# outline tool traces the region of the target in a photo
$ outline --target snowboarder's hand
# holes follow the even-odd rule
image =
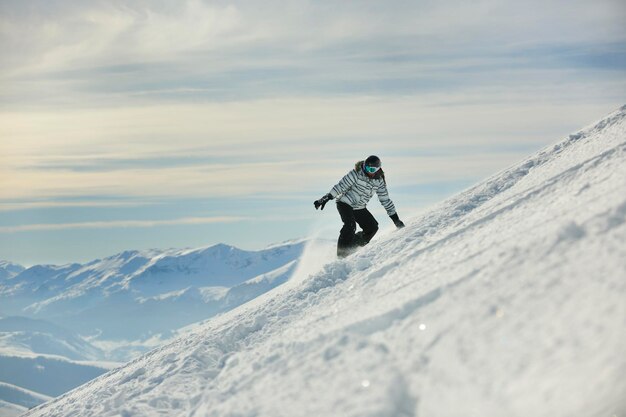
[[[325,208],[324,207],[329,200],[333,199],[333,197],[330,193],[328,194],[327,194],[318,200],[317,199],[314,203],[316,210],[319,209],[323,210]]]
[[[405,225],[399,218],[398,214],[397,213],[393,213],[395,214],[391,216],[390,217],[394,223],[397,228],[400,229],[405,227]]]

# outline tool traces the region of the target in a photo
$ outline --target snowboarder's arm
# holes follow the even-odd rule
[[[389,197],[385,182],[383,181],[382,185],[377,189],[377,193],[379,200],[384,208],[386,209],[387,213],[397,228],[401,228],[405,227],[404,223],[400,220],[393,203]]]
[[[356,171],[352,170],[347,174],[331,189],[330,193],[333,198],[336,198],[337,196],[346,192],[355,185],[357,180],[357,176]]]
[[[385,209],[387,213],[390,217],[396,214],[396,209],[388,194],[387,188],[384,180],[381,185],[377,188],[377,192],[378,198],[381,204]]]

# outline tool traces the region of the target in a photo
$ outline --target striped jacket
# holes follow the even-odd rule
[[[396,213],[395,206],[389,197],[384,176],[381,168],[373,178],[368,177],[363,170],[363,160],[356,163],[355,168],[343,177],[332,189],[330,193],[334,198],[338,198],[338,201],[349,204],[354,209],[364,209],[375,191],[380,202],[390,217]]]

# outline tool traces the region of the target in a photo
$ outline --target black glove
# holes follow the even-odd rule
[[[394,213],[394,215],[390,216],[391,220],[393,221],[395,225],[398,229],[406,227],[405,226],[405,225],[399,218],[397,213]]]
[[[328,194],[327,194],[318,200],[317,199],[314,203],[316,210],[321,208],[321,210],[323,210],[325,205],[329,200],[333,199],[333,197],[330,193]]]

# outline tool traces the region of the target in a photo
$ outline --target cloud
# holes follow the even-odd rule
[[[25,201],[17,202],[13,201],[5,202],[0,201],[0,212],[5,211],[17,211],[33,209],[64,208],[100,208],[127,207],[125,208],[143,206],[141,205],[155,204],[141,201]]]
[[[167,237],[158,227],[231,218],[231,214],[262,219],[297,217],[312,196],[325,193],[357,160],[373,153],[383,158],[392,194],[406,199],[402,207],[428,200],[428,192],[441,198],[443,183],[448,191],[490,174],[620,106],[626,93],[624,3],[616,0],[561,0],[393,1],[365,0],[357,2],[327,0],[253,1],[154,0],[147,1],[3,0],[0,5],[0,209],[4,214],[1,232],[43,231],[37,242],[27,232],[13,237],[4,252],[49,253],[53,251],[90,251],[61,230],[94,228],[106,238],[94,245],[152,245],[155,238],[186,245],[196,230],[171,230]],[[255,239],[253,230],[265,240],[290,238],[307,219],[299,219],[278,227],[235,220],[227,232],[215,230],[210,239]],[[100,222],[114,218],[159,218],[175,220]],[[68,245],[59,248],[54,241],[67,238]],[[144,226],[143,234],[123,229]],[[207,234],[198,232],[196,239],[204,244]],[[70,217],[82,222],[61,223]]]
[[[2,45],[11,60],[3,65],[8,74],[33,74],[69,68],[73,69],[122,63],[162,61],[185,51],[212,47],[216,44],[226,44],[233,32],[240,24],[236,7],[231,5],[213,6],[197,0],[188,0],[174,3],[154,2],[147,4],[120,1],[84,3],[69,1],[60,1],[40,7],[28,8],[18,2],[6,2],[3,6],[3,16],[0,20],[0,33],[4,38]]]
[[[226,216],[220,216],[216,217],[194,217],[165,220],[132,220],[100,221],[69,223],[28,224],[26,225],[0,226],[0,233],[11,233],[37,231],[55,231],[73,229],[99,229],[122,228],[147,228],[164,226],[183,225],[190,225],[239,222],[248,219],[244,217]]]
[[[126,197],[140,200],[149,197],[171,198],[194,197],[226,198],[265,195],[291,195],[327,187],[357,159],[375,153],[388,160],[404,183],[483,177],[510,157],[519,157],[580,127],[579,122],[602,116],[607,110],[603,103],[582,105],[577,103],[540,104],[520,101],[514,105],[500,106],[474,104],[470,97],[459,95],[455,99],[461,103],[454,105],[433,97],[301,99],[265,100],[230,103],[186,104],[129,108],[18,113],[0,115],[0,133],[5,140],[0,158],[0,200],[10,203],[17,198],[35,201],[43,199],[54,201],[61,197],[99,196],[103,198]]]
[[[479,161],[498,160],[505,144],[538,146],[578,127],[573,122],[600,116],[621,103],[626,86],[623,68],[624,47],[623,6],[611,0],[597,2],[554,0],[524,2],[481,0],[474,2],[379,1],[348,2],[295,0],[291,2],[204,2],[199,0],[135,2],[79,2],[62,0],[31,7],[20,1],[3,1],[0,25],[3,88],[0,99],[0,200],[54,198],[61,196],[102,195],[189,197],[193,195],[242,196],[264,191],[276,195],[291,192],[302,184],[315,188],[337,176],[332,169],[355,156],[374,152],[391,155],[401,152],[422,168],[402,162],[401,178],[481,175],[481,171],[462,161],[452,150],[482,151]],[[419,156],[435,149],[448,149],[447,160],[424,160]]]
[[[616,1],[553,0],[548,2],[537,0],[522,2],[492,0],[436,2],[399,0],[389,3],[375,1],[349,2],[295,0],[288,2],[273,0],[261,2],[237,1],[226,4],[199,0],[136,2],[118,0],[109,2],[60,1],[31,8],[19,1],[3,1],[0,22],[0,51],[4,57],[0,74],[22,81],[11,88],[19,91],[44,80],[49,89],[70,87],[72,91],[100,89],[108,91],[121,81],[124,93],[137,93],[175,91],[188,94],[195,91],[211,96],[217,94],[231,81],[247,81],[245,90],[254,92],[260,86],[248,81],[285,80],[287,89],[301,82],[320,85],[327,78],[344,81],[355,78],[364,80],[387,76],[406,77],[416,70],[432,77],[419,62],[451,69],[458,65],[458,57],[479,59],[486,64],[499,57],[499,61],[509,61],[512,52],[523,53],[539,46],[580,47],[593,48],[598,45],[620,45],[626,40],[623,24],[625,8]],[[273,92],[281,83],[271,83]],[[397,61],[398,57],[409,57],[408,61]]]

